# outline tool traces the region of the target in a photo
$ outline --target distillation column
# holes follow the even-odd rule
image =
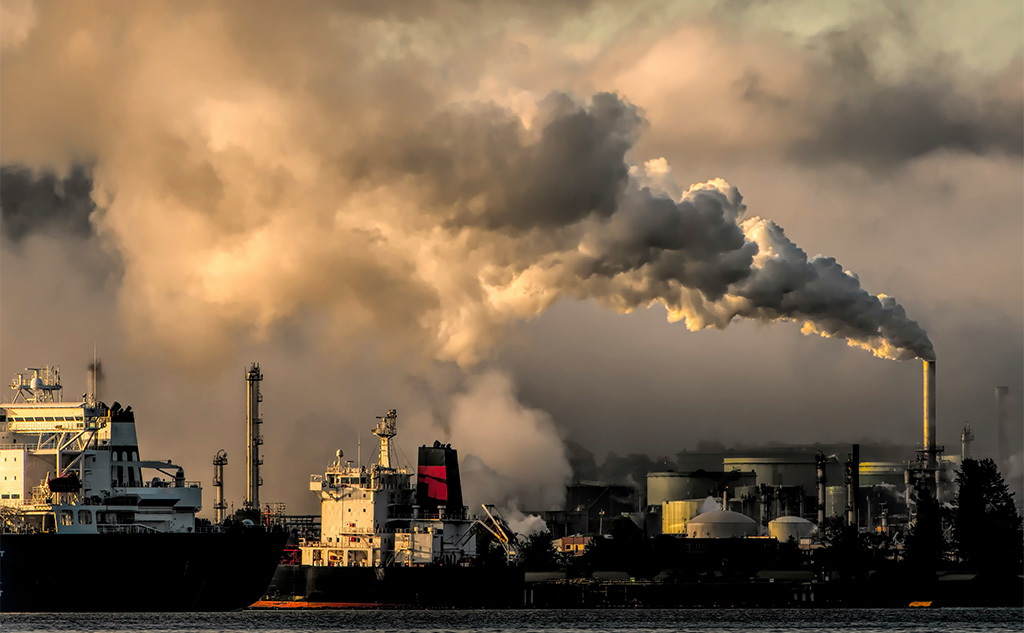
[[[260,384],[263,379],[259,364],[254,362],[246,373],[247,391],[247,482],[245,508],[260,511],[259,488],[262,484],[262,480],[260,476],[260,467],[263,463],[259,453],[259,446],[264,442],[259,428],[263,421],[259,411],[263,399],[260,389]]]
[[[227,506],[224,497],[223,481],[224,467],[228,463],[226,451],[222,449],[216,455],[213,460],[214,472],[213,485],[216,489],[216,501],[213,507],[215,512],[215,521],[218,525],[223,522],[225,513]]]

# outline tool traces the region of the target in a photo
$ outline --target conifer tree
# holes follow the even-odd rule
[[[1020,574],[1024,552],[1024,528],[1014,503],[1013,496],[992,459],[966,459],[957,472],[958,489],[953,519],[953,530],[954,542],[958,558],[970,567],[982,571],[1001,571]]]

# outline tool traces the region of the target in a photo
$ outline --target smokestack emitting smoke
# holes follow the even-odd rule
[[[923,365],[923,446],[926,458],[926,467],[934,468],[937,462],[936,447],[936,363],[932,360],[924,360]]]

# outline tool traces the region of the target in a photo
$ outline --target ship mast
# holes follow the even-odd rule
[[[379,421],[372,432],[380,438],[380,449],[378,465],[381,469],[391,469],[391,439],[397,435],[397,411],[391,408],[384,417],[376,416]]]

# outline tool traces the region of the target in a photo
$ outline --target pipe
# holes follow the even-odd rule
[[[935,361],[924,360],[923,365],[923,445],[925,453],[925,467],[931,469],[937,466],[936,436],[936,365]]]

